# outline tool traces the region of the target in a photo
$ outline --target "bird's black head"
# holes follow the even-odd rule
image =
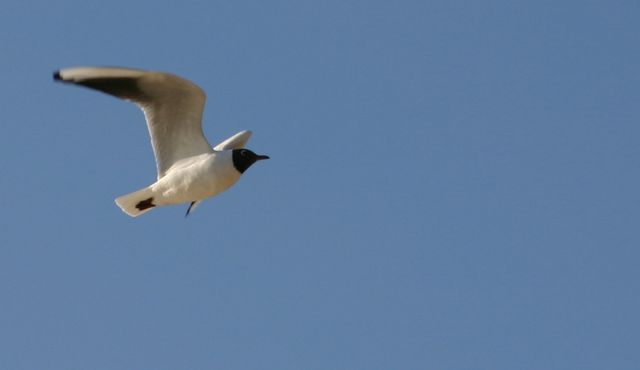
[[[232,152],[233,165],[240,173],[244,173],[251,165],[260,160],[269,159],[269,157],[265,155],[258,155],[250,150],[246,149],[234,149]]]

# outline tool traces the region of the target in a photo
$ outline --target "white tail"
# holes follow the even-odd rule
[[[136,217],[145,213],[151,210],[156,206],[153,202],[154,192],[148,187],[119,197],[114,201],[122,210],[130,216]]]

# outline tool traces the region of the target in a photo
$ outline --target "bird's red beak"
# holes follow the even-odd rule
[[[256,160],[256,161],[270,159],[270,157],[265,155],[257,155]]]

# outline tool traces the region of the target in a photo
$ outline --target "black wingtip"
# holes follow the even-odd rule
[[[55,71],[53,74],[53,79],[57,81],[63,80],[62,79],[60,73],[60,71]]]

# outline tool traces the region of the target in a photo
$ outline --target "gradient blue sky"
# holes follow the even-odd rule
[[[4,0],[0,14],[0,94],[3,134],[0,139],[0,369],[35,369],[296,369],[351,370],[452,369],[636,369],[640,360],[640,224],[640,43],[640,4],[636,1],[158,1],[60,2]],[[89,90],[53,83],[53,70],[77,65],[118,65],[175,72],[196,82],[208,92],[204,129],[213,144],[244,128],[255,131],[249,147],[273,158],[250,169],[234,189],[202,204],[189,219],[183,217],[187,205],[159,209],[135,220],[124,215],[112,199],[153,182],[155,166],[142,115],[135,106]]]

